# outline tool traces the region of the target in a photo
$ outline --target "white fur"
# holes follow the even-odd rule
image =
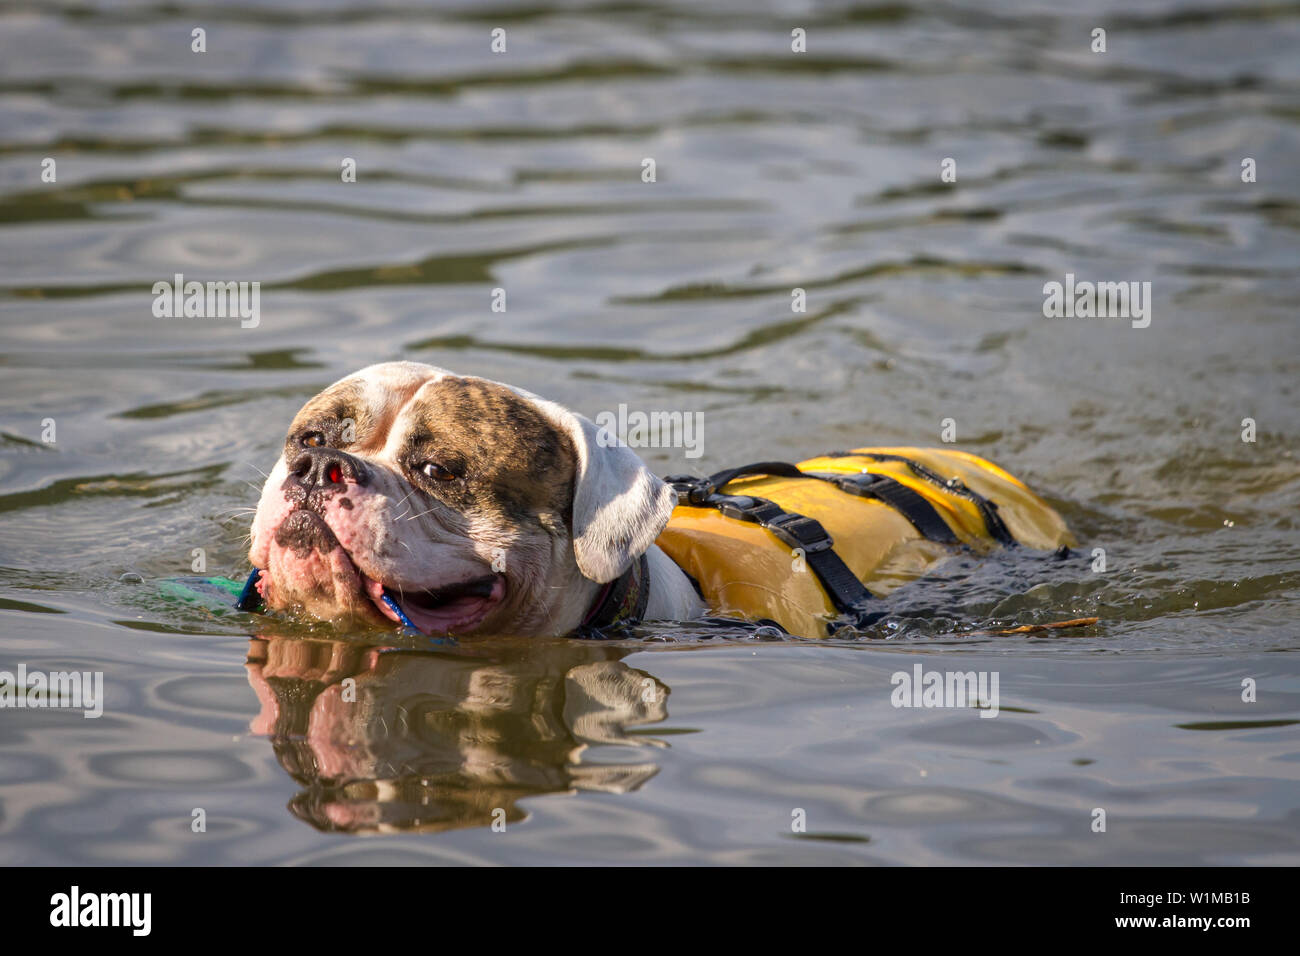
[[[655,544],[646,552],[651,582],[645,620],[688,620],[702,616],[705,606],[685,573]]]
[[[654,543],[668,521],[676,502],[676,494],[625,445],[600,443],[596,424],[568,409],[513,386],[504,385],[535,406],[542,415],[570,439],[576,455],[572,517],[572,541],[554,541],[555,552],[545,561],[536,544],[523,547],[496,527],[479,527],[437,507],[410,514],[408,487],[398,479],[398,456],[407,430],[406,407],[423,386],[456,374],[440,368],[409,361],[370,366],[346,378],[363,380],[368,406],[389,429],[383,448],[366,459],[379,467],[368,489],[354,489],[348,514],[326,511],[331,526],[362,572],[395,590],[424,588],[473,577],[489,566],[497,549],[506,551],[517,584],[535,594],[533,602],[517,609],[516,625],[521,633],[565,633],[578,625],[605,583],[618,579],[641,553],[647,554],[651,581],[646,620],[681,620],[700,616],[705,608],[685,574]],[[265,568],[271,534],[288,507],[279,489],[287,469],[281,459],[267,483],[254,525],[250,560]]]

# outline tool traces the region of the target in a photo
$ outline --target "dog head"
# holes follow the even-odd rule
[[[269,609],[302,611],[324,620],[399,620],[383,598],[389,595],[422,631],[433,634],[464,633],[566,634],[579,624],[603,584],[618,578],[655,540],[670,516],[676,497],[630,450],[600,434],[591,421],[530,393],[494,382],[416,363],[396,362],[372,366],[340,380],[309,401],[292,420],[281,456],[265,484],[252,527],[251,562],[263,571],[257,586]]]

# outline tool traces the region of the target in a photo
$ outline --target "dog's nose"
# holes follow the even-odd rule
[[[342,489],[349,481],[358,485],[366,485],[369,479],[368,469],[361,461],[346,453],[332,448],[323,447],[306,449],[290,463],[288,481],[308,490],[319,489]]]

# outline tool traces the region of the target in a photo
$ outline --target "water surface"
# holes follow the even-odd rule
[[[1233,2],[958,3],[392,4],[250,0],[238,3],[8,3],[0,20],[0,668],[103,670],[108,701],[98,721],[67,711],[0,711],[0,860],[6,863],[1300,863],[1298,412],[1297,233],[1300,228],[1300,5]],[[938,444],[943,420],[954,419],[959,447],[994,458],[1052,499],[1083,543],[1069,561],[1031,553],[950,562],[935,578],[890,597],[890,618],[860,640],[818,645],[661,625],[614,644],[500,639],[421,649],[167,601],[158,582],[189,574],[198,548],[210,574],[242,577],[248,514],[294,410],[323,386],[366,363],[410,358],[517,384],[590,415],[619,406],[703,413],[704,456],[643,449],[661,475],[866,444]],[[151,286],[180,272],[188,278],[261,281],[261,323],[153,317]],[[1043,318],[1043,285],[1065,277],[1152,282],[1153,322]],[[1001,713],[891,707],[891,674],[923,668],[999,672]],[[1042,637],[969,636],[975,630],[1095,615],[1096,627]],[[792,28],[808,30],[808,53],[790,54]],[[507,54],[488,51],[494,27],[507,30]],[[1094,27],[1108,29],[1107,53],[1089,51]],[[208,53],[190,52],[193,27],[206,28]],[[791,313],[792,288],[807,290],[808,312]],[[938,180],[945,157],[957,160],[957,183]],[[341,182],[342,158],[357,160],[357,183]],[[490,311],[495,287],[508,290],[508,312]],[[43,158],[57,160],[57,182],[40,182]],[[1258,182],[1240,181],[1244,157],[1256,160]],[[657,183],[641,182],[644,158],[656,159]],[[1094,808],[1106,809],[1107,833],[1091,832]]]

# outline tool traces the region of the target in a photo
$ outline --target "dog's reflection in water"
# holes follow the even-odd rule
[[[371,833],[487,826],[524,819],[517,800],[538,794],[591,790],[619,793],[637,789],[658,771],[653,761],[600,764],[590,745],[621,744],[647,748],[666,744],[626,729],[665,719],[668,688],[654,678],[621,662],[628,651],[597,643],[543,640],[495,641],[438,652],[372,647],[351,643],[264,635],[251,639],[246,671],[262,707],[250,730],[269,736],[280,764],[303,789],[290,803],[291,812],[319,829],[338,832]]]

